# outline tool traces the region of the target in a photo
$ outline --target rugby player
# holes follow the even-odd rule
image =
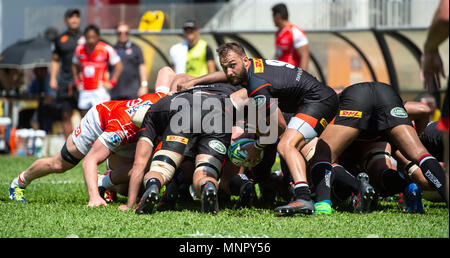
[[[137,135],[139,128],[134,125],[131,121],[131,117],[138,106],[143,105],[147,106],[153,104],[166,95],[159,91],[159,87],[156,87],[156,92],[143,95],[139,99],[124,101],[110,101],[99,104],[91,108],[78,126],[67,139],[61,151],[52,157],[38,159],[29,167],[18,175],[12,182],[9,189],[9,195],[11,199],[17,202],[27,202],[24,193],[25,188],[34,180],[48,175],[54,173],[62,173],[69,170],[74,167],[84,158],[83,165],[84,176],[89,195],[89,201],[88,206],[97,206],[106,205],[106,202],[100,196],[98,190],[98,182],[97,169],[98,165],[108,158],[110,168],[128,172],[133,162],[134,153],[136,146]],[[173,71],[169,68],[163,69],[158,73],[157,85],[162,87],[165,92],[165,85],[170,85],[164,80],[171,80],[174,75]],[[111,177],[105,177],[106,180],[112,181]],[[167,75],[171,70],[173,74]]]
[[[333,170],[330,163],[336,162],[341,155],[343,151],[355,141],[360,140],[372,140],[384,138],[397,148],[407,157],[421,168],[425,177],[433,187],[443,198],[445,195],[445,173],[436,158],[432,156],[422,144],[410,120],[399,95],[395,92],[391,86],[383,83],[375,82],[367,82],[353,85],[346,88],[341,94],[339,98],[339,110],[334,121],[325,130],[320,136],[316,147],[314,156],[311,160],[312,174],[319,173],[323,173],[327,170]],[[329,196],[330,192],[322,192],[321,194]]]
[[[122,71],[123,67],[120,57],[116,52],[112,46],[100,41],[100,29],[94,25],[88,25],[83,32],[87,43],[78,45],[75,51],[72,61],[72,71],[75,84],[79,91],[78,107],[82,117],[85,115],[90,108],[102,102],[110,100],[110,96],[107,90],[111,90],[115,86]],[[109,81],[107,77],[108,64],[114,67],[114,71]]]
[[[281,157],[285,159],[294,181],[294,200],[287,205],[275,209],[276,214],[286,215],[298,213],[312,214],[316,206],[318,213],[331,208],[328,200],[320,200],[314,205],[306,176],[306,163],[304,158],[297,150],[322,132],[335,115],[338,107],[338,101],[337,96],[333,89],[321,83],[311,75],[300,68],[277,60],[251,59],[246,55],[244,49],[237,43],[225,43],[217,49],[223,72],[212,73],[189,81],[181,85],[181,87],[188,87],[199,84],[223,81],[228,81],[234,85],[240,84],[247,90],[248,96],[266,104],[268,116],[278,112],[297,113],[288,123],[280,126],[285,129],[280,139],[277,150]],[[264,147],[258,139],[255,145],[245,146],[248,153],[248,159],[252,167]],[[326,177],[324,173],[321,174],[313,174],[317,191],[327,186]],[[279,102],[279,107],[272,107],[275,97]]]

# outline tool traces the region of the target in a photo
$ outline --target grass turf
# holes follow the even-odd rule
[[[0,238],[64,238],[69,237],[92,238],[161,238],[247,238],[372,238],[449,238],[449,221],[448,210],[443,203],[424,202],[426,214],[406,214],[399,210],[394,202],[381,202],[378,209],[369,214],[355,214],[335,209],[332,215],[325,215],[286,217],[275,217],[271,209],[257,208],[233,210],[231,205],[222,208],[217,216],[199,213],[200,205],[199,201],[179,207],[178,211],[160,212],[150,215],[136,216],[133,211],[120,211],[116,208],[127,200],[121,196],[118,202],[105,207],[91,208],[87,207],[88,198],[80,165],[64,174],[55,174],[36,180],[26,188],[25,196],[30,203],[22,204],[9,201],[8,188],[11,180],[35,160],[31,158],[6,156],[0,156],[0,231]]]

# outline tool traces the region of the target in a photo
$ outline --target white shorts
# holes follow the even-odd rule
[[[130,143],[122,145],[117,141],[116,132],[105,132],[101,129],[101,125],[98,112],[95,106],[90,108],[86,115],[82,118],[80,123],[76,129],[72,133],[72,139],[76,147],[83,155],[87,155],[90,150],[97,139],[98,139],[110,150],[116,154],[124,157],[133,158],[135,154],[136,143]]]
[[[303,120],[299,118],[294,116],[290,120],[287,126],[288,129],[292,129],[296,130],[301,133],[304,137],[305,138],[305,142],[308,143],[317,136],[317,132],[315,131],[313,127]]]
[[[106,89],[104,88],[98,88],[100,89],[92,90],[80,90],[78,102],[78,108],[82,110],[86,110],[91,108],[92,107],[103,102],[111,100],[110,95]]]

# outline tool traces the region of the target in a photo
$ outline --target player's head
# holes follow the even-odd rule
[[[246,54],[244,48],[239,44],[235,42],[229,42],[231,43],[226,43],[220,46],[217,50],[218,56],[219,54],[220,63],[229,81],[233,85],[238,85],[242,84],[245,85],[247,81],[247,68],[250,63],[249,59]]]
[[[281,3],[280,3],[278,4],[277,4],[272,7],[272,11],[273,19],[275,26],[280,27],[280,26],[283,21],[287,21],[289,17],[288,12],[287,6],[285,4]]]
[[[100,29],[95,25],[91,24],[86,27],[84,31],[84,35],[86,40],[86,44],[91,47],[96,45],[100,38]]]
[[[200,32],[199,29],[196,24],[195,21],[191,20],[187,20],[183,25],[183,34],[185,38],[185,39],[189,41],[189,43],[196,43],[197,40]]]
[[[78,9],[69,9],[65,12],[64,19],[67,26],[70,30],[78,30],[80,26],[81,23],[80,12]]]
[[[124,44],[129,40],[129,33],[130,29],[128,24],[124,23],[119,23],[117,27],[116,28],[117,39],[119,43]]]

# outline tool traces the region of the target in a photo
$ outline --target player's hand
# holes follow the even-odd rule
[[[121,205],[117,208],[122,211],[126,211],[131,209],[132,208],[128,207],[128,205]]]
[[[421,79],[424,84],[424,88],[430,92],[434,92],[441,88],[440,82],[440,78],[441,74],[445,79],[445,74],[442,61],[438,51],[429,52],[424,52],[421,58]]]
[[[105,200],[99,196],[94,198],[93,198],[89,200],[88,207],[92,207],[107,206],[107,204]]]
[[[113,86],[110,81],[104,81],[103,86],[105,89],[110,90],[114,87]]]
[[[49,83],[49,87],[50,85],[51,89],[55,90],[59,89],[58,88],[57,80],[55,79],[50,79]]]
[[[247,158],[239,164],[242,166],[247,162],[250,164],[247,167],[250,169],[256,166],[260,158],[261,152],[263,150],[257,149],[253,144],[249,144],[241,148],[240,146],[238,149],[239,151],[246,150],[247,152]]]
[[[180,83],[177,86],[177,91],[180,91],[185,90],[191,88],[195,86],[195,81],[193,80],[188,80],[188,81]]]
[[[143,87],[141,86],[138,90],[137,94],[138,96],[139,97],[143,95],[148,93],[148,87]]]

